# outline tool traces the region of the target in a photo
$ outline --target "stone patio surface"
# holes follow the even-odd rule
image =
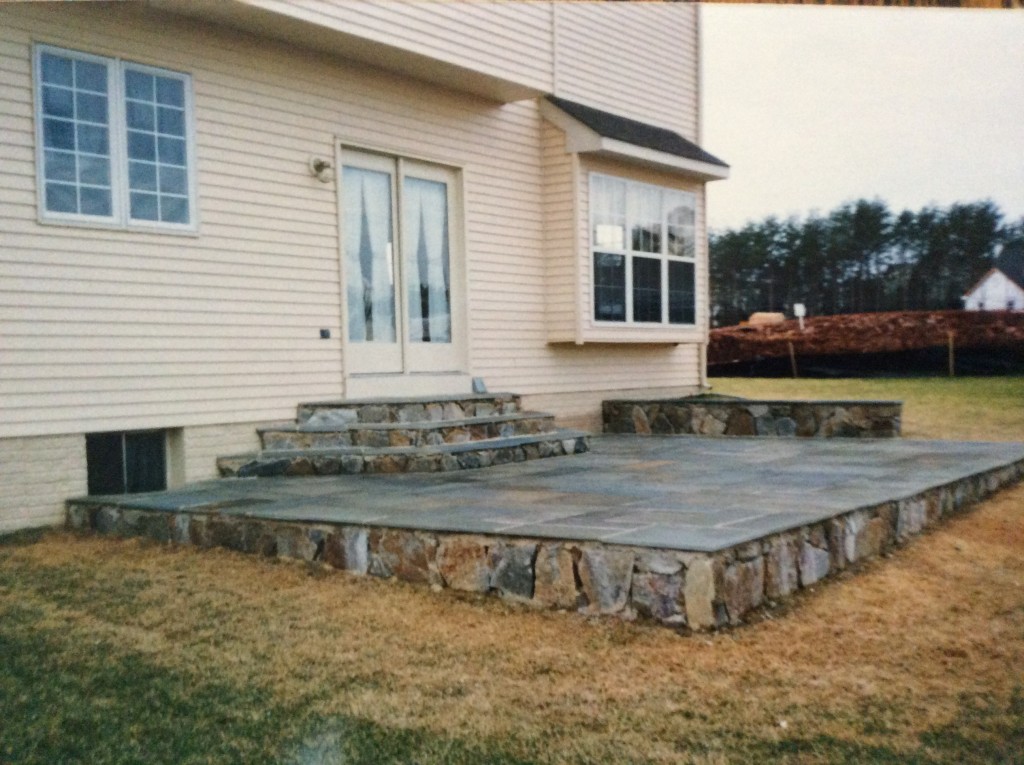
[[[225,479],[189,485],[179,490],[130,496],[87,498],[92,503],[143,509],[235,515],[271,520],[314,522],[587,541],[703,552],[712,552],[865,507],[895,500],[1024,459],[1024,443],[988,443],[898,440],[830,440],[742,438],[594,436],[591,453],[441,474],[393,474],[261,479]]]

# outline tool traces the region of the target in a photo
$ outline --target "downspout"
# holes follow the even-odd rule
[[[700,2],[695,4],[696,63],[697,111],[695,129],[695,144],[703,146],[703,113],[704,107],[702,37],[702,10]],[[704,267],[708,275],[706,281],[708,285],[708,298],[710,298],[710,269],[707,230],[707,198],[705,181],[701,190],[701,199],[703,210],[703,248],[705,252]],[[708,342],[706,340],[698,344],[699,387],[702,392],[710,389],[707,374],[707,354]],[[705,300],[702,315],[704,330],[704,337],[707,338],[710,327],[710,300]]]

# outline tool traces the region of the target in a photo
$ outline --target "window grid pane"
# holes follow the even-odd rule
[[[667,216],[667,251],[669,255],[688,258],[695,258],[695,216],[694,201],[693,196],[676,192],[669,192],[666,199],[668,209]]]
[[[669,260],[668,265],[668,284],[669,324],[695,324],[695,271],[694,264],[690,262]]]
[[[661,253],[662,203],[661,189],[639,184],[629,184],[627,203],[630,224],[632,250],[638,252]]]
[[[152,74],[127,68],[125,72],[125,110],[129,166],[128,183],[130,194],[130,219],[185,224],[189,223],[189,200],[187,180],[187,156],[184,82],[179,78]]]
[[[661,259],[642,257],[633,257],[633,321],[662,323],[662,313]]]
[[[595,319],[603,321],[626,321],[625,257],[617,254],[594,252],[594,303]]]
[[[44,208],[49,212],[78,214],[108,218],[113,216],[109,127],[109,104],[107,96],[108,65],[71,56],[44,52],[40,56],[44,197]]]
[[[594,222],[593,242],[595,248],[604,249],[622,250],[626,248],[626,183],[620,180],[595,175],[592,187],[592,204],[594,212],[593,218]]]

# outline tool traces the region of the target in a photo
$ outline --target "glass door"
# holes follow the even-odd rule
[[[397,372],[402,370],[401,346],[399,342],[396,309],[395,209],[395,178],[392,161],[371,155],[358,155],[346,153],[346,163],[341,172],[343,219],[343,251],[347,316],[348,359],[353,368],[363,372]]]
[[[419,162],[343,149],[341,180],[343,251],[347,323],[346,366],[351,374],[411,374],[461,372],[464,366],[464,303],[459,286],[461,282],[461,242],[454,237],[453,217],[457,212],[455,174],[452,170]]]
[[[457,287],[461,280],[453,277],[454,254],[452,217],[456,209],[453,178],[454,173],[447,169],[403,159],[401,163],[402,256],[405,291],[405,315],[407,319],[407,346],[405,353],[409,372],[442,372],[459,371],[462,366],[462,350],[459,328],[463,327],[461,294]]]

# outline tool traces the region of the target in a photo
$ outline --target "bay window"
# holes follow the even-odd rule
[[[695,194],[597,173],[590,173],[591,240],[594,311],[595,322],[613,322],[637,325],[695,325],[696,299]]]

